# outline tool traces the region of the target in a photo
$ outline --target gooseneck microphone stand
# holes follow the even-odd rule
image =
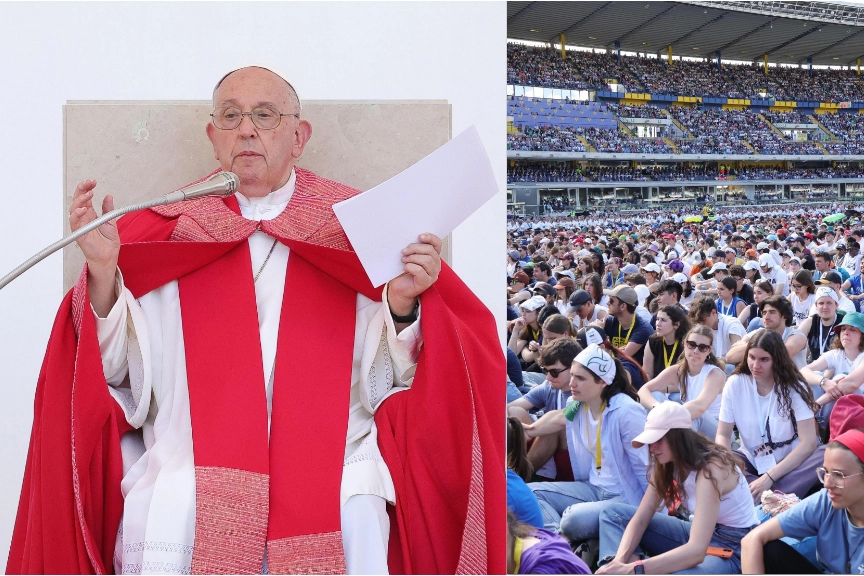
[[[30,268],[45,258],[91,231],[108,222],[128,213],[163,205],[214,195],[224,197],[234,194],[239,186],[239,178],[231,172],[219,172],[204,181],[150,200],[113,210],[105,214],[42,250],[27,260],[0,279],[0,290]]]

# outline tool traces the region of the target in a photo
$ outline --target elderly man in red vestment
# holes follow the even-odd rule
[[[239,193],[227,199],[206,198],[134,214],[92,232],[78,240],[88,264],[59,311],[38,385],[30,451],[7,571],[14,572],[120,573],[296,573],[501,573],[504,565],[504,476],[500,472],[503,439],[497,416],[503,405],[503,365],[491,315],[440,260],[441,240],[427,233],[403,250],[404,273],[377,290],[370,285],[332,211],[332,205],[359,192],[294,166],[312,134],[294,90],[283,78],[264,68],[248,67],[229,73],[217,84],[208,135],[222,170],[235,172],[240,180]],[[77,185],[69,215],[73,231],[96,218],[93,179]],[[110,195],[102,203],[103,212],[114,208]]]

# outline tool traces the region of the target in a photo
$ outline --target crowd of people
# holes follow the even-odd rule
[[[653,138],[635,138],[621,129],[592,128],[579,128],[575,129],[599,152],[618,153],[637,153],[668,154],[674,151],[661,139]]]
[[[517,151],[552,151],[585,152],[586,148],[578,136],[578,131],[575,127],[563,125],[543,125],[539,126],[525,126],[518,132],[507,132],[507,149]]]
[[[832,103],[864,101],[864,80],[853,70],[813,69],[785,66],[770,66],[766,76],[763,66],[756,64],[723,64],[718,68],[717,63],[675,59],[671,66],[665,58],[625,55],[619,58],[612,53],[569,50],[566,59],[562,59],[559,50],[508,43],[508,83],[559,88],[609,90],[608,79],[615,79],[627,92],[705,97],[721,97],[760,100],[826,102]]]
[[[722,165],[711,166],[703,165],[689,166],[683,163],[667,165],[649,165],[636,167],[608,166],[585,166],[561,163],[517,161],[508,166],[508,183],[521,182],[604,182],[697,181],[748,180],[799,180],[864,178],[864,169],[848,164],[838,164],[832,167],[806,168],[783,168],[764,166],[743,167],[739,169]]]
[[[508,561],[511,573],[864,573],[864,330],[860,204],[825,203],[821,205],[718,208],[697,223],[683,210],[516,218],[509,220],[506,256],[507,290]]]

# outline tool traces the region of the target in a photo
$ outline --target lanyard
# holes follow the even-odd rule
[[[540,333],[540,332],[539,328],[536,332],[533,328],[532,329],[529,325],[529,329],[531,333],[532,338],[534,341],[538,341]]]
[[[819,334],[820,352],[820,356],[824,354],[824,350],[828,340],[829,340],[833,331],[834,324],[836,324],[837,319],[837,315],[835,312],[835,317],[832,323],[832,326],[828,334],[823,341],[822,337],[824,324],[822,322],[820,317],[819,322]]]
[[[723,300],[718,300],[718,304],[720,307],[720,311],[721,315],[731,315],[728,313],[732,310],[736,303],[734,295],[731,302],[728,307],[723,307]]]
[[[761,410],[761,401],[760,401],[757,389],[758,387],[755,378],[751,377],[753,384],[753,389],[754,405],[758,415],[757,419],[761,435],[764,441],[768,427],[768,422],[770,418],[771,409],[773,405],[774,400],[773,387],[770,393],[769,404],[764,419]]]
[[[559,410],[563,409],[566,405],[566,400],[564,400],[564,394],[563,390],[558,390],[557,407],[558,411]]]
[[[631,325],[625,338],[623,344],[626,345],[629,341],[630,336],[635,325],[636,315],[634,313],[631,323]],[[621,325],[619,321],[618,336],[619,342],[621,338]]]
[[[589,425],[589,413],[590,409],[587,403],[585,403],[586,412],[586,440],[589,451],[594,455],[595,461],[595,468],[598,472],[601,468],[602,462],[602,450],[600,441],[601,437],[602,417],[606,407],[606,403],[605,400],[601,406],[600,414],[597,419],[598,423],[596,437],[596,452],[591,450],[590,446]]]
[[[665,341],[660,340],[663,348],[664,358],[664,367],[666,368],[670,367],[671,364],[674,359],[678,344],[678,341],[676,340],[672,348],[671,355],[667,357],[667,351]]]
[[[523,538],[516,538],[514,545],[514,560],[515,568],[513,574],[519,574],[523,544]]]

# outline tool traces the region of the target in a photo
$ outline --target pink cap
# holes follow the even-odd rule
[[[668,400],[656,406],[649,411],[645,426],[644,431],[632,440],[632,445],[636,448],[640,448],[644,445],[657,442],[671,429],[692,429],[692,419],[689,410],[682,405]]]

